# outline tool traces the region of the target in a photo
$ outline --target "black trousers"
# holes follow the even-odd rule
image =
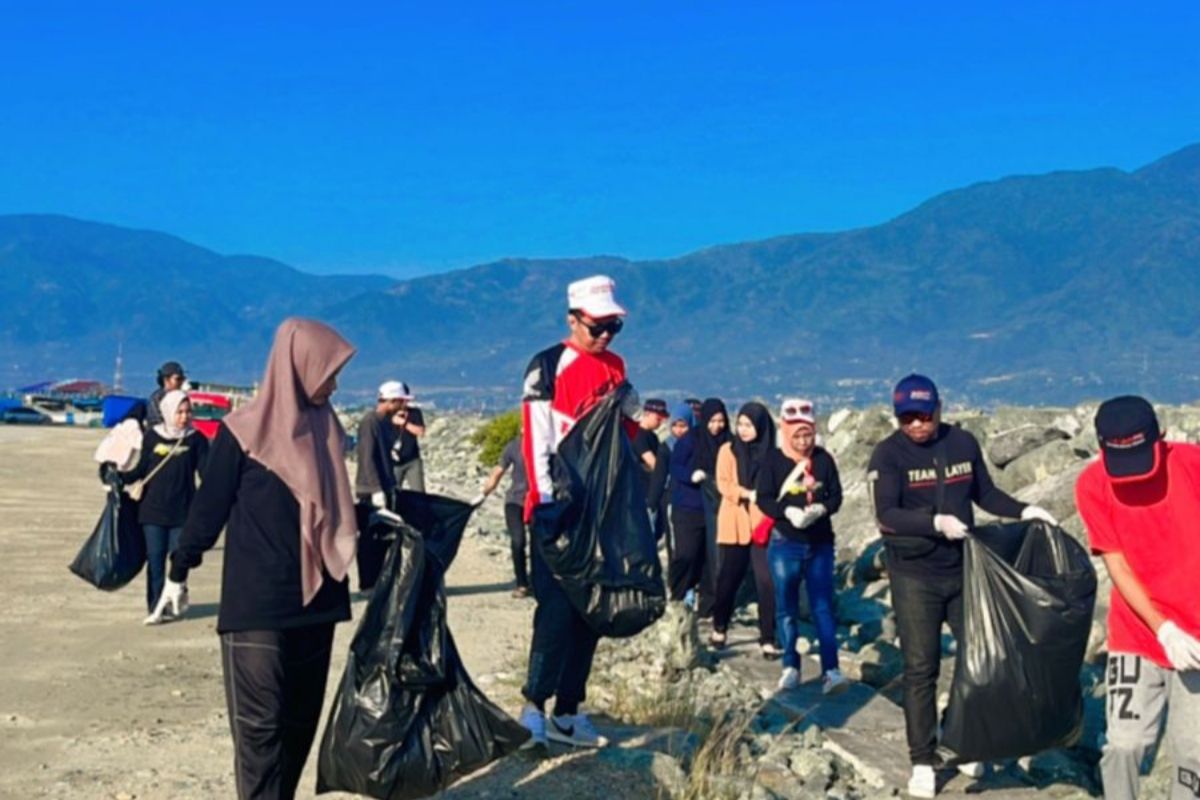
[[[963,612],[961,575],[949,576],[914,575],[891,572],[890,577],[891,592],[904,663],[903,684],[906,731],[911,763],[934,765],[937,742],[937,725],[936,696],[941,657],[941,628],[947,621],[957,642],[962,643]]]
[[[671,509],[673,542],[668,571],[668,579],[671,601],[682,601],[689,589],[699,589],[702,595],[707,587],[701,587],[706,562],[707,536],[705,512],[676,508]]]
[[[520,504],[506,503],[505,508],[505,517],[507,530],[510,537],[512,559],[517,587],[529,587],[529,581],[527,567],[527,545],[526,528],[523,517],[523,508]]]
[[[541,708],[550,697],[555,697],[554,715],[577,714],[579,706],[586,698],[586,689],[599,637],[571,604],[560,584],[534,544],[531,549],[533,591],[536,602],[527,678],[523,693],[528,700]],[[554,530],[542,527],[536,516],[531,524],[531,535],[553,539]]]
[[[749,566],[753,568],[758,607],[760,643],[775,643],[775,598],[774,587],[767,555],[767,548],[754,545],[722,545],[720,547],[720,563],[715,602],[713,608],[713,629],[722,632],[727,630],[736,602],[737,596]]]
[[[371,590],[378,579],[390,542],[378,539],[371,534],[368,527],[373,507],[369,499],[360,498],[356,505],[356,520],[359,532],[356,561],[359,589],[363,591]]]
[[[238,800],[288,800],[294,796],[319,722],[330,660],[334,623],[277,631],[253,631],[231,632],[221,635],[224,682],[235,757],[235,778]]]

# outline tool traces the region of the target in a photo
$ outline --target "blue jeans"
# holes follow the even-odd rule
[[[147,561],[147,585],[146,598],[149,611],[153,612],[157,604],[165,583],[167,558],[177,547],[182,531],[182,527],[169,528],[155,525],[143,524],[143,531],[146,543]]]
[[[836,625],[833,610],[834,551],[832,543],[814,545],[788,539],[773,530],[766,552],[775,588],[777,631],[778,642],[783,651],[782,662],[784,667],[800,668],[800,660],[796,647],[799,631],[799,599],[800,583],[804,582],[810,608],[818,633],[821,668],[825,672],[838,667]]]

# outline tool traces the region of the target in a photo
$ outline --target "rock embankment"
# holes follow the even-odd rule
[[[810,684],[797,695],[773,693],[774,666],[754,658],[752,645],[716,656],[701,646],[697,620],[681,608],[672,608],[660,623],[634,639],[604,642],[599,650],[589,704],[596,710],[629,723],[673,732],[667,752],[613,754],[605,758],[628,761],[629,768],[649,771],[664,796],[748,798],[866,797],[891,795],[907,768],[899,707],[901,661],[887,575],[868,493],[866,466],[874,445],[895,430],[889,408],[842,409],[821,420],[820,435],[838,461],[847,500],[834,521],[838,545],[838,634],[844,671],[858,682],[845,699],[825,704]],[[1086,534],[1074,505],[1073,488],[1079,474],[1099,450],[1092,424],[1096,403],[1069,408],[1002,407],[988,412],[962,410],[945,414],[945,420],[972,432],[979,440],[996,484],[1020,499],[1046,507],[1070,534],[1086,544]],[[1105,625],[1110,584],[1098,558],[1095,564],[1102,583],[1082,681],[1087,709],[1083,738],[1073,747],[996,768],[982,785],[995,797],[1015,797],[1046,789],[1054,796],[1086,796],[1100,791],[1096,769],[1103,732]],[[477,415],[436,415],[422,444],[432,491],[466,498],[476,493],[486,474],[468,437],[486,420]],[[498,560],[510,558],[501,502],[493,498],[475,516],[469,531]],[[1160,420],[1169,440],[1200,442],[1200,406],[1159,407]],[[1145,795],[1157,797],[1165,785],[1162,757]],[[944,702],[954,654],[947,650],[940,698]],[[752,623],[757,607],[752,603],[738,612],[742,623]],[[815,647],[815,630],[808,627],[800,649]],[[953,793],[963,777],[946,788]]]

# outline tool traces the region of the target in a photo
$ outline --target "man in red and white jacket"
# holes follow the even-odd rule
[[[532,585],[537,603],[527,680],[523,692],[528,702],[521,714],[521,722],[531,733],[530,746],[545,746],[548,739],[577,746],[601,747],[608,741],[597,733],[586,715],[580,712],[598,637],[574,608],[539,553],[537,540],[557,536],[553,490],[551,463],[560,442],[584,416],[626,381],[624,361],[608,349],[614,337],[621,331],[626,311],[613,299],[614,281],[600,274],[573,283],[568,287],[568,339],[535,355],[526,372],[524,384],[522,448],[528,476],[529,491],[525,501],[525,517],[534,540],[531,550]],[[636,393],[629,392],[622,410],[634,421],[642,414]],[[545,703],[552,696],[556,699],[553,713],[547,721]],[[630,421],[631,438],[638,427]]]

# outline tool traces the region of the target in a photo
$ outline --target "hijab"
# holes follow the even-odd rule
[[[790,458],[794,461],[799,462],[803,459],[807,458],[811,458],[812,453],[805,455],[796,450],[792,442],[792,435],[797,428],[802,427],[807,427],[815,431],[815,427],[812,423],[805,421],[789,422],[785,421],[780,423],[780,449]],[[816,445],[814,440],[813,450],[815,451]]]
[[[332,328],[317,321],[289,317],[278,327],[259,392],[252,401],[227,416],[223,422],[249,456],[261,462],[285,483],[299,504],[300,526],[301,580],[304,606],[309,604],[323,583],[323,570],[336,580],[343,581],[356,550],[357,524],[344,457],[344,431],[330,403],[314,405],[308,399],[347,363],[356,350]]]
[[[175,425],[175,416],[181,403],[189,399],[185,391],[179,390],[172,390],[165,393],[159,403],[159,409],[162,416],[162,422],[154,426],[154,430],[160,437],[170,440],[176,440],[184,437],[194,431],[190,423],[182,428]]]
[[[695,426],[695,420],[694,413],[689,403],[680,403],[675,408],[669,424],[669,430],[673,429],[675,422],[682,421],[686,423],[688,428],[684,435],[692,431]],[[668,445],[673,449],[678,440],[683,437],[676,437],[673,432],[668,434]]]
[[[764,460],[774,448],[775,432],[774,423],[770,413],[766,406],[758,402],[748,402],[742,406],[738,413],[738,417],[745,416],[750,420],[755,430],[755,438],[748,442],[742,441],[735,431],[732,440],[732,449],[736,460],[739,485],[747,489],[754,489],[758,471]]]
[[[725,404],[717,398],[707,398],[701,406],[700,421],[694,430],[695,444],[692,461],[692,470],[703,470],[708,476],[715,476],[717,453],[722,445],[731,440],[728,425],[728,415]],[[725,414],[727,421],[726,427],[719,435],[713,436],[708,429],[708,422],[718,414]]]

